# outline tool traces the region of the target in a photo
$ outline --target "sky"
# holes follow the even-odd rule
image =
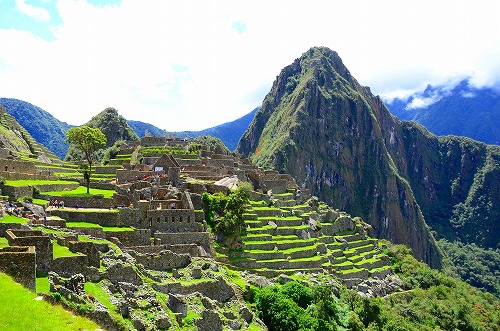
[[[326,46],[337,52],[353,76],[364,86],[370,86],[373,93],[387,100],[424,90],[427,85],[452,85],[467,77],[476,88],[500,84],[500,1],[445,1],[409,0],[325,1],[263,1],[115,0],[0,0],[0,97],[21,99],[44,109],[60,120],[73,125],[82,125],[107,107],[114,107],[126,119],[147,122],[167,131],[200,130],[239,118],[261,104],[280,71],[313,46]]]

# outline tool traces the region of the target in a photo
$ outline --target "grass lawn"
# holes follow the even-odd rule
[[[0,248],[9,246],[7,238],[1,237],[0,238]]]
[[[104,305],[108,310],[111,316],[121,324],[125,326],[125,324],[131,325],[130,320],[124,319],[114,304],[111,303],[110,299],[110,295],[104,289],[101,282],[86,282],[84,286],[85,290],[85,293],[93,295],[95,299]]]
[[[53,245],[53,255],[54,259],[63,257],[78,256],[82,254],[80,254],[71,252],[67,247],[57,244],[56,240],[54,240],[52,241]]]
[[[103,231],[108,232],[127,232],[134,231],[134,229],[129,227],[108,227],[104,226],[103,229]]]
[[[63,331],[84,330],[93,330],[100,329],[100,326],[93,322],[80,316],[76,316],[70,312],[65,310],[60,305],[52,305],[42,300],[34,300],[37,296],[37,294],[26,289],[19,284],[15,282],[7,275],[0,273],[0,304],[0,330],[7,331],[27,330],[34,331],[57,330]]]
[[[11,215],[4,214],[4,217],[0,219],[0,222],[3,223],[10,223],[25,224],[28,220],[28,219]]]
[[[67,222],[66,225],[67,228],[103,228],[99,225],[94,223],[84,222]]]
[[[110,198],[113,196],[114,190],[107,190],[90,188],[89,192],[91,192],[89,194],[85,193],[87,192],[87,188],[84,186],[79,186],[77,189],[69,191],[60,191],[42,192],[42,194],[50,195],[51,196],[58,196],[65,197],[63,196],[74,197],[89,197],[96,194],[103,194],[105,199],[106,198]]]
[[[5,185],[15,187],[32,186],[52,184],[78,184],[78,182],[73,181],[51,180],[6,180],[6,181]]]
[[[37,293],[49,293],[50,291],[50,286],[48,280],[48,274],[44,273],[37,273],[36,278],[36,289]]]

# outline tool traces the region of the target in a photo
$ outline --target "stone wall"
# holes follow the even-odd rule
[[[32,291],[36,291],[36,255],[34,246],[12,246],[8,247],[0,248],[0,271],[12,277],[16,281]]]
[[[0,171],[0,176],[3,176],[5,179],[10,180],[58,180],[59,178],[55,176],[54,176],[52,172],[44,171],[40,171],[35,174],[17,173],[10,172]]]
[[[206,158],[208,159],[203,159],[202,162],[207,166],[211,166],[219,168],[234,168],[235,164],[234,159],[210,159]]]
[[[66,220],[68,222],[88,222],[98,224],[102,226],[122,226],[123,224],[120,216],[120,212],[116,211],[95,211],[89,212],[84,210],[80,210],[60,208],[61,209],[55,209],[51,211],[51,215],[54,215]],[[62,200],[65,202],[66,206],[66,200]]]
[[[153,177],[157,175],[160,176],[165,176],[165,171],[147,171],[133,170],[117,169],[116,172],[116,183],[119,184],[123,184],[129,182],[133,182],[144,178],[144,176],[149,177]]]
[[[341,216],[336,219],[336,221],[330,226],[326,226],[327,224],[326,225],[322,227],[321,232],[324,234],[329,235],[333,235],[339,232],[350,230],[354,230],[355,226],[355,224],[351,217],[347,216]]]
[[[6,148],[0,148],[0,159],[6,159],[10,157],[12,157],[10,150]]]
[[[84,274],[87,267],[88,259],[86,255],[80,255],[76,256],[62,257],[52,260],[51,271],[55,272],[61,276],[68,277],[72,276],[76,274],[80,273]]]
[[[236,294],[233,288],[218,274],[214,280],[205,281],[184,286],[179,283],[173,283],[166,285],[153,284],[153,288],[156,290],[169,295],[174,294],[189,295],[195,292],[198,292],[204,296],[216,301],[223,303],[225,303],[236,299]]]
[[[279,194],[286,193],[288,188],[288,182],[283,180],[263,180],[263,186],[268,190],[272,190],[273,194]]]
[[[1,223],[1,218],[0,220],[0,237],[6,237],[6,233],[8,229],[19,230],[29,230],[30,228],[28,225],[15,223]],[[27,219],[26,219],[27,221],[29,220]]]
[[[165,271],[169,269],[178,268],[184,268],[190,264],[191,260],[190,255],[186,254],[177,254],[169,250],[164,250],[160,252],[155,254],[136,254],[132,253],[138,263],[142,264],[146,269],[161,271]]]
[[[91,197],[70,197],[64,196],[66,197],[56,196],[50,196],[42,194],[40,197],[43,199],[48,200],[57,199],[58,201],[62,200],[65,206],[70,207],[74,207],[78,202],[79,207],[86,208],[96,208],[107,209],[115,207],[112,198],[103,198],[102,195],[95,195]]]
[[[112,166],[106,165],[108,166],[96,166],[94,167],[95,171],[95,174],[116,174],[116,170],[119,169],[121,169],[121,165]]]
[[[133,231],[104,231],[103,233],[105,239],[109,240],[113,237],[117,238],[123,245],[127,247],[130,246],[134,246],[138,244],[143,244],[150,243],[151,231],[148,229],[136,229]]]
[[[190,244],[193,243],[204,247],[207,252],[210,252],[210,247],[211,241],[209,232],[192,232],[190,233],[155,233],[154,236],[158,243],[162,245]]]
[[[36,174],[36,170],[35,166],[33,162],[24,161],[20,161],[11,159],[0,159],[0,167],[1,171],[5,172],[16,173],[32,174]]]
[[[194,210],[188,209],[166,209],[162,210],[148,210],[147,217],[151,228],[154,232],[158,231],[163,232],[200,232],[204,230],[203,225],[195,221],[195,215]]]
[[[30,186],[16,187],[5,185],[2,189],[2,194],[11,197],[16,198],[25,197],[25,196],[29,197],[33,197],[33,187]]]
[[[92,242],[83,242],[75,240],[72,240],[63,246],[67,246],[71,252],[76,253],[80,253],[84,254],[87,258],[87,265],[92,266],[98,268],[100,267],[100,256],[99,251]]]
[[[7,230],[6,235],[10,246],[35,246],[36,258],[36,265],[37,271],[48,272],[50,268],[53,257],[53,246],[49,236],[43,235],[42,231],[38,230]]]
[[[139,246],[129,247],[129,249],[141,254],[156,254],[160,252],[165,250],[169,250],[178,254],[187,254],[191,256],[199,256],[199,250],[197,244],[179,244],[175,245],[159,245]]]

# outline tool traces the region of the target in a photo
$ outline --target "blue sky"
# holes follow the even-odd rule
[[[313,0],[309,1],[255,1],[111,0],[1,0],[0,5],[0,97],[12,97],[30,102],[48,111],[58,118],[71,124],[80,125],[105,108],[112,106],[128,119],[145,121],[167,130],[197,130],[234,120],[260,105],[280,70],[313,46],[326,46],[338,52],[346,65],[359,82],[386,99],[425,89],[426,84],[451,85],[468,76],[476,86],[491,86],[500,82],[500,26],[497,22],[500,5],[499,1],[410,1],[406,0],[348,1]]]

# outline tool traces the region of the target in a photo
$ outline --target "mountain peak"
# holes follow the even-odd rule
[[[401,154],[402,139],[396,118],[392,117],[379,98],[374,97],[367,88],[361,86],[351,75],[336,52],[324,47],[313,47],[281,71],[250,126],[238,143],[238,151],[249,156],[258,165],[290,174],[296,178],[303,189],[308,189],[322,200],[334,206],[363,217],[372,225],[376,236],[387,238],[399,243],[404,243],[412,247],[416,256],[434,266],[440,266],[441,258],[435,242],[426,226],[418,205],[406,180],[397,171],[398,159],[391,156]]]
[[[338,53],[326,47],[312,47],[299,58],[300,62],[303,67],[309,67],[314,68],[320,70],[325,70],[330,73],[336,73],[346,80],[350,82],[354,79],[347,68],[344,64]]]

